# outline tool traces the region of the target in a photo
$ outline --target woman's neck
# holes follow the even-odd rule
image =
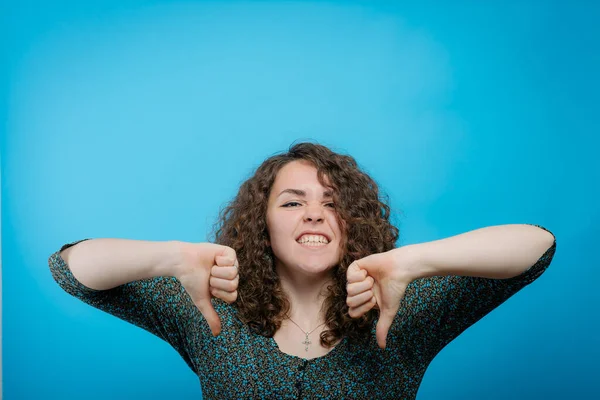
[[[309,331],[314,329],[325,321],[325,310],[323,310],[323,305],[327,295],[327,286],[333,282],[330,274],[324,275],[317,277],[309,277],[305,275],[295,274],[291,274],[287,271],[278,270],[282,289],[287,296],[290,303],[290,309],[288,316],[305,331]]]

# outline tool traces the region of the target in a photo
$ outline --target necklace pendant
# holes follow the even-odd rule
[[[306,334],[306,337],[304,342],[301,343],[305,344],[305,351],[308,352],[308,345],[312,343],[311,342],[308,337],[308,334]]]

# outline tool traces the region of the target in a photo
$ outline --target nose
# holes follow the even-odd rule
[[[305,215],[304,217],[305,221],[323,221],[324,219],[324,215],[323,217],[324,212],[321,206],[319,205],[308,205],[305,209]]]

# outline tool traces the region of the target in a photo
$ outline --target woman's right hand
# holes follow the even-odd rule
[[[237,267],[239,266],[235,250],[227,246],[210,243],[197,243],[181,242],[181,257],[179,263],[176,267],[176,276],[206,320],[214,336],[218,335],[222,329],[220,319],[212,305],[211,298],[216,297],[230,304],[236,301],[239,278]]]

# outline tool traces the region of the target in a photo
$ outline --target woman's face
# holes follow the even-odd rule
[[[341,250],[340,246],[342,233],[336,219],[336,213],[331,195],[327,193],[328,189],[320,184],[317,177],[317,169],[311,164],[303,160],[296,160],[285,165],[278,173],[270,192],[267,213],[267,225],[272,249],[279,267],[302,272],[307,275],[314,275],[321,274],[339,262],[341,255]],[[307,236],[301,235],[307,231],[316,232]],[[308,243],[298,243],[308,239]]]

